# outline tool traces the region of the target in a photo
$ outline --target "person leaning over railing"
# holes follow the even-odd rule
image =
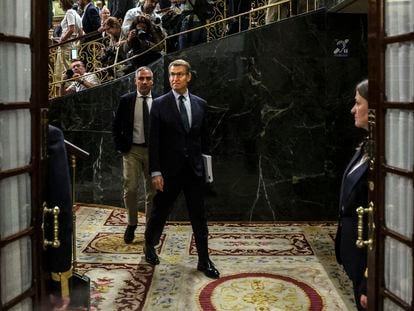
[[[60,7],[65,11],[65,15],[61,22],[62,33],[60,37],[57,41],[61,43],[71,39],[76,38],[83,35],[82,22],[80,17],[75,10],[72,9],[73,4],[73,0],[60,0],[59,3]],[[74,41],[65,45],[61,45],[58,49],[55,63],[55,75],[59,79],[63,72],[70,68],[71,50],[77,48],[78,42]]]
[[[94,73],[87,73],[84,63],[80,60],[74,59],[73,58],[71,66],[72,70],[67,70],[67,72],[62,75],[62,80],[74,79],[69,86],[70,87],[65,88],[65,82],[63,82],[59,92],[61,96],[81,91],[99,85],[100,81]]]
[[[110,38],[108,44],[102,52],[102,53],[99,57],[100,62],[101,62],[103,67],[107,67],[126,59],[126,55],[128,51],[128,47],[126,37],[122,34],[121,29],[121,23],[117,18],[113,17],[109,17],[104,24],[102,28]],[[129,71],[125,65],[120,65],[122,68],[123,74],[128,73],[133,70],[132,65]],[[121,70],[121,68],[113,68],[110,70]],[[113,77],[113,72],[109,74]]]
[[[139,1],[136,8],[133,8],[127,11],[123,20],[122,27],[122,32],[126,37],[130,29],[132,24],[135,20],[137,16],[143,15],[148,17],[153,23],[158,24],[161,22],[161,17],[154,11],[157,4],[157,0],[144,0],[142,4]]]
[[[132,59],[131,62],[136,69],[142,66],[145,66],[161,57],[164,49],[164,44],[160,44],[167,35],[160,25],[157,25],[144,15],[137,16],[132,24],[128,33],[127,42],[125,47],[128,51],[127,56],[129,58],[143,53],[145,53]],[[154,49],[148,50],[153,47]]]

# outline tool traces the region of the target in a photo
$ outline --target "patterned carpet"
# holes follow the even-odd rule
[[[126,214],[123,209],[112,208],[105,206],[81,206],[77,212],[77,271],[88,275],[91,279],[92,310],[145,310],[150,311],[167,310],[190,311],[203,310],[261,311],[286,310],[354,310],[350,284],[341,267],[336,264],[333,249],[333,238],[335,231],[335,226],[331,224],[291,224],[209,223],[210,236],[209,245],[211,258],[221,272],[221,279],[211,280],[196,270],[197,258],[194,239],[188,223],[176,223],[167,225],[157,250],[162,263],[154,268],[144,261],[142,249],[143,244],[144,216],[140,214],[140,221],[133,244],[125,245],[123,241]]]

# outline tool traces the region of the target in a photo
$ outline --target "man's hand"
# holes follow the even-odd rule
[[[156,176],[152,177],[152,185],[155,190],[159,190],[159,191],[163,192],[164,182],[163,177],[159,175],[160,176]]]
[[[52,295],[50,295],[50,301],[52,305],[52,310],[55,311],[67,311],[70,303],[70,298],[68,297],[59,297]]]
[[[128,32],[127,41],[129,45],[130,43],[136,36],[136,31],[135,29]]]
[[[363,308],[367,309],[368,301],[367,296],[362,294],[360,298],[360,303]]]

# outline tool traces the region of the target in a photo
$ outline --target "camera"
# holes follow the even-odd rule
[[[66,72],[66,75],[67,79],[71,79],[73,77],[74,73],[72,69],[68,69]]]
[[[99,58],[102,64],[109,65],[113,64],[115,60],[116,56],[116,51],[114,47],[106,47],[104,51],[100,57]]]
[[[136,30],[136,37],[140,40],[146,41],[151,39],[150,38],[150,37],[148,33],[142,29],[138,28]]]

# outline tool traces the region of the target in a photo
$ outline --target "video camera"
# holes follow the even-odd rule
[[[67,79],[71,79],[73,77],[74,73],[72,69],[67,69],[66,74]]]
[[[136,31],[136,38],[143,41],[147,41],[150,40],[150,36],[146,31],[141,28],[137,28]]]

